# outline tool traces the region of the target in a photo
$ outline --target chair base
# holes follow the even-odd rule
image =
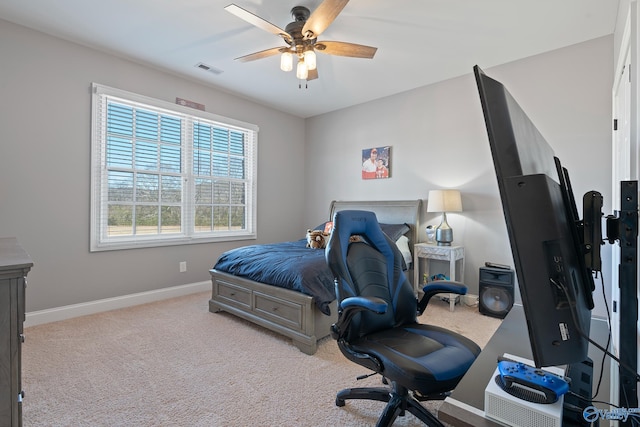
[[[339,392],[336,397],[336,406],[341,407],[345,405],[345,400],[354,399],[375,400],[377,401],[388,402],[376,425],[378,427],[390,427],[398,416],[404,416],[407,410],[422,421],[428,426],[435,427],[444,427],[444,425],[416,399],[410,394],[406,388],[393,383],[393,388],[380,387],[362,388],[353,388],[345,389]],[[441,400],[445,398],[447,394],[438,394],[440,395],[430,396],[431,400]]]

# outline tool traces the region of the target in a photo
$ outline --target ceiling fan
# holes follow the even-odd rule
[[[346,5],[349,0],[325,0],[311,13],[307,7],[301,6],[295,6],[291,10],[294,21],[288,24],[284,30],[256,15],[234,4],[227,5],[224,9],[258,28],[281,37],[288,46],[272,48],[236,58],[237,61],[246,62],[281,54],[281,62],[280,66],[283,71],[291,71],[293,67],[293,58],[298,57],[296,72],[297,79],[310,81],[318,78],[315,51],[325,54],[370,59],[375,55],[377,48],[358,44],[336,41],[318,41],[317,39],[327,27],[331,24]]]

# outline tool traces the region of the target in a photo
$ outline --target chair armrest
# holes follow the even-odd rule
[[[449,280],[439,280],[437,281],[429,282],[423,287],[423,291],[425,295],[431,293],[431,294],[444,293],[455,293],[461,295],[465,295],[467,292],[467,286],[460,282]]]
[[[361,311],[367,310],[379,314],[386,313],[388,305],[383,299],[374,297],[366,297],[358,296],[356,297],[348,297],[341,301],[339,305],[339,313],[338,320],[331,327],[331,334],[334,339],[338,340],[342,338],[343,332],[347,330],[348,326],[355,314]]]
[[[340,307],[344,310],[358,309],[364,309],[375,312],[377,314],[382,314],[386,312],[387,308],[387,304],[383,299],[374,297],[365,297],[359,296],[357,297],[350,297],[346,298],[340,303]]]
[[[450,280],[437,280],[439,281],[428,282],[423,288],[424,295],[420,300],[418,304],[418,313],[419,315],[423,313],[430,299],[435,295],[441,293],[454,293],[460,295],[465,295],[467,292],[467,287],[463,283]]]

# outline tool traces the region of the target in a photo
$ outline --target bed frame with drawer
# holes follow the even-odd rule
[[[322,313],[315,304],[313,297],[299,292],[250,280],[213,269],[210,271],[212,282],[212,296],[209,302],[209,311],[214,312],[225,311],[287,337],[291,338],[294,345],[307,354],[315,354],[318,340],[329,335],[331,326],[337,317],[337,311],[335,300],[331,305],[331,316]],[[410,200],[408,201],[333,201],[330,206],[329,221],[333,218],[334,213],[341,210],[350,209],[366,210],[375,212],[379,222],[391,224],[406,223],[411,228],[407,235],[410,241],[410,249],[418,241],[417,237],[421,208],[421,200]],[[412,272],[407,272],[407,278],[413,278]]]

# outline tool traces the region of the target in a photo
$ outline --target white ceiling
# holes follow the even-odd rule
[[[222,9],[233,2],[281,28],[293,20],[289,11],[296,5],[307,6],[312,12],[322,0],[1,0],[0,18],[181,75],[301,117],[309,117],[470,73],[474,64],[486,68],[611,34],[615,28],[619,0],[351,0],[336,19],[318,39],[350,42],[378,47],[374,59],[347,58],[318,54],[318,78],[300,89],[294,72],[286,73],[280,70],[278,56],[242,63],[234,58],[265,49],[285,45],[281,38],[251,25]],[[217,74],[197,68],[199,62],[223,71]]]

